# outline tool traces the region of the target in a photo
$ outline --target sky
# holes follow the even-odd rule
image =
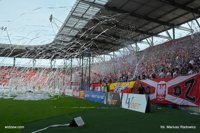
[[[43,45],[52,42],[54,38],[60,27],[66,18],[76,1],[77,0],[0,0],[0,29],[7,27],[7,31],[1,30],[0,31],[0,43],[10,44],[10,41],[12,44],[23,45]],[[52,14],[54,19],[53,20],[54,23],[51,23],[49,19],[51,14]]]

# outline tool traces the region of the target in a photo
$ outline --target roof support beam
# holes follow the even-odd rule
[[[168,30],[167,29],[166,34],[169,36],[170,40],[172,40],[172,36],[170,34]]]
[[[174,24],[168,23],[167,22],[156,19],[146,16],[145,16],[138,14],[134,13],[136,12],[131,12],[130,15],[131,16],[141,19],[152,22],[162,25],[169,26],[170,27],[174,26]]]
[[[192,23],[191,25],[188,21],[187,24],[190,28],[190,29],[194,31],[192,27]]]
[[[90,8],[90,5],[83,14],[79,17],[78,17],[74,15],[73,14],[77,7],[80,3],[80,1],[79,1],[76,6],[73,10],[71,14],[72,17],[78,19],[78,21],[74,24],[73,28],[72,26],[69,32],[69,33],[74,29],[75,29],[76,26],[82,18],[83,19],[85,18],[83,17],[85,14]],[[67,23],[71,17],[69,17],[67,21],[66,20],[64,24],[67,24]],[[61,26],[61,31],[60,29],[59,34],[63,29],[65,26],[65,25],[62,27]]]
[[[137,46],[138,44],[139,43],[140,43],[144,44],[149,45],[149,43],[143,40],[142,41],[138,41]]]
[[[79,16],[72,14],[71,13],[71,17],[76,19],[80,19],[85,21],[89,21],[91,19],[86,18],[83,16]]]
[[[89,44],[93,42],[99,44],[97,43],[101,43],[105,45],[111,45],[115,47],[119,46],[123,46],[122,45],[111,42],[107,42],[109,41],[95,39],[93,38],[82,37],[77,40],[84,41],[84,43],[88,43]],[[69,42],[57,39],[57,41],[59,41],[65,43],[66,42],[67,43]]]
[[[137,14],[134,12],[128,14],[130,15],[130,16],[146,20],[147,21],[153,22],[161,25],[171,27],[175,27],[182,30],[184,29],[185,30],[191,32],[191,30],[187,28],[181,26],[177,26],[171,23],[167,22],[152,18],[147,16],[142,16],[144,15]],[[118,9],[110,8],[112,7],[107,7],[108,9],[114,11],[112,10],[116,10],[116,12],[118,11],[121,12],[129,13]],[[143,32],[137,29],[134,30],[137,32],[143,34],[145,34],[144,32],[142,33]],[[153,36],[157,36],[155,35],[156,34],[152,35],[152,33],[150,33],[146,32],[146,36],[147,35]],[[164,37],[166,39],[170,39],[165,37]]]
[[[89,5],[92,6],[103,9],[104,8],[106,7],[102,5],[97,3],[84,0],[80,0],[81,3],[84,3]]]
[[[199,27],[200,29],[200,24],[199,23],[196,16],[195,15],[194,13],[193,15],[194,19]]]
[[[200,15],[200,11],[198,9],[194,9],[186,6],[182,4],[180,4],[173,0],[159,0],[159,1],[167,4],[178,8],[182,9],[186,11]]]
[[[194,31],[193,29],[181,26],[180,26],[178,27],[177,28],[177,29],[187,31],[191,33],[195,32]],[[176,27],[175,26],[175,28],[176,28]]]
[[[150,38],[146,38],[146,42],[148,43],[150,47],[153,46],[154,46],[153,37],[153,36]]]
[[[83,0],[80,1],[82,2],[92,5],[90,6],[94,6],[96,7],[105,9],[110,10],[114,12],[127,14],[133,17],[139,18],[145,20],[152,22],[157,23],[161,25],[169,26],[170,27],[174,26],[174,24],[168,23],[167,22],[156,19],[146,16],[140,15],[141,14],[137,14],[134,12],[130,12],[132,13],[122,10],[123,9],[118,9],[114,7],[108,7],[107,5],[103,6],[99,4],[92,2],[90,2]]]
[[[81,34],[77,34],[76,36],[70,36],[72,37],[76,37],[77,39],[82,38],[88,38],[93,39],[91,38],[98,39],[96,38],[100,37],[107,40],[114,41],[115,41],[119,40],[113,37],[112,38],[112,34],[111,36],[104,35],[99,32],[95,31],[96,32],[90,35],[86,34],[82,36]]]
[[[113,7],[103,6],[99,4],[91,2],[85,1],[86,0],[81,0],[82,2],[86,2],[88,4],[93,4],[91,5],[99,8],[104,8],[110,10],[114,12],[123,13],[129,14],[130,16],[146,20],[152,22],[157,23],[162,25],[171,27],[175,27],[181,30],[184,30],[190,32],[194,32],[190,29],[185,27],[179,26],[175,26],[174,24],[167,22],[152,18],[147,16],[142,16],[144,15],[137,14],[134,12],[129,13],[129,12],[119,9]],[[135,32],[152,36],[161,37],[159,38],[169,39],[169,37],[157,35],[158,36],[154,35],[150,34],[152,33],[148,34],[150,33],[144,33],[144,32],[137,29],[135,29]],[[188,8],[189,8],[191,7],[186,7],[186,6],[176,3],[175,4],[175,5],[179,5],[179,7],[183,7],[180,9],[184,8],[184,10]],[[200,13],[197,9],[195,9],[191,8],[191,9],[186,10],[191,12],[192,10],[194,13],[198,13],[198,12]],[[169,1],[171,3],[172,0],[158,0],[162,2],[165,1]]]
[[[169,39],[169,37],[161,35],[157,35],[153,33],[144,31],[137,29],[134,27],[127,24],[127,25],[119,23],[113,22],[108,22],[105,24],[102,25],[111,26],[116,25],[117,28],[122,30],[126,30],[129,29],[134,32],[146,35],[153,36],[165,39]]]
[[[102,32],[97,31],[93,30],[95,31],[92,31],[92,33],[85,34],[83,37],[88,36],[92,35],[99,36],[99,35],[103,37],[110,38],[111,41],[111,39],[114,40],[110,37],[112,37],[117,40],[118,39],[120,39],[125,40],[130,42],[134,42],[134,40],[129,38],[125,38],[115,34],[106,33],[107,34],[103,33],[102,35]],[[76,35],[78,38],[82,37],[82,36],[83,35],[80,34]],[[109,34],[109,36],[107,35]]]

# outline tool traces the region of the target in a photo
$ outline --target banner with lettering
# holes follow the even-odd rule
[[[86,91],[85,95],[85,99],[91,101],[97,102],[100,103],[104,103],[105,105],[106,101],[106,93],[102,92],[88,91]]]
[[[166,79],[148,80],[150,79],[145,80],[141,80],[141,82],[144,88],[145,88],[145,92],[148,94],[150,94],[150,98],[152,102],[162,104],[172,104],[183,105],[196,106],[200,106],[200,75],[198,74],[192,74],[194,75],[184,76],[180,76],[172,79],[168,78]]]
[[[121,94],[119,93],[108,92],[106,96],[107,97],[106,100],[106,104],[115,106],[119,106],[120,108],[121,104]]]
[[[123,82],[111,83],[109,87],[109,91],[111,92],[122,93],[132,93],[134,88],[135,82],[136,81],[132,81],[130,82]]]
[[[147,102],[147,96],[144,94],[131,94],[123,93],[122,100],[122,108],[136,111],[144,113],[146,112]]]

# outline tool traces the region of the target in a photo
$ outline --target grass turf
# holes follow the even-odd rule
[[[66,115],[70,117],[70,114],[90,109],[91,106],[93,108],[99,106],[99,104],[85,101],[79,99],[75,99],[71,97],[55,97],[53,98],[48,100],[32,101],[16,101],[11,99],[9,100],[0,99],[0,133],[5,132],[20,132],[20,130],[18,129],[5,129],[5,126],[22,126],[26,123],[38,120],[46,119],[47,118],[62,115]],[[78,108],[81,106],[86,108]],[[88,108],[85,107],[90,107]]]
[[[119,133],[123,132],[126,133],[141,132],[139,133],[154,132],[162,133],[173,132],[186,133],[190,132],[199,133],[200,131],[200,116],[192,115],[179,109],[175,109],[162,107],[159,110],[156,105],[152,107],[152,113],[145,114],[114,107],[107,106],[76,99],[68,97],[63,97],[56,100],[32,101],[20,101],[4,100],[0,100],[0,108],[1,106],[0,114],[4,114],[2,118],[0,115],[1,122],[0,123],[3,124],[2,129],[0,127],[0,132],[20,132],[20,130],[12,129],[4,129],[4,124],[20,124],[26,127],[21,131],[25,133],[40,129],[53,124],[64,123],[69,123],[72,118],[81,115],[86,124],[86,126],[82,128],[63,127],[55,128],[51,128],[43,132],[50,133],[64,132],[77,133],[93,133],[91,132],[100,133]],[[196,129],[161,129],[160,127],[161,125],[168,126],[166,125],[175,126],[185,125],[190,126],[196,126]],[[79,106],[84,107],[90,107],[88,108],[78,108]],[[95,107],[95,109],[92,108]]]

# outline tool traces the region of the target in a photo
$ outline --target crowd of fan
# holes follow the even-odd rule
[[[100,62],[92,65],[91,70],[91,79],[90,83],[105,83],[130,81],[140,79],[170,78],[173,78],[182,75],[188,75],[196,73],[199,73],[200,67],[200,34],[194,34],[194,35],[181,38],[176,40],[172,40],[168,42],[150,47],[142,51],[136,52],[132,51],[131,54],[116,58],[114,58],[109,61]],[[1,67],[0,70],[1,71],[0,78],[0,82],[8,82],[10,78],[16,77],[17,78],[21,77],[24,82],[24,79],[28,81],[35,79],[40,79],[39,82],[45,80],[43,79],[48,79],[48,81],[53,81],[56,77],[61,79],[64,77],[63,82],[70,82],[70,72],[67,72],[67,76],[65,69],[60,70],[54,69],[56,70],[48,69],[37,69],[31,68],[33,69],[28,68],[24,69],[24,68],[19,69],[11,67]],[[81,77],[81,69],[77,68],[73,70],[72,82],[82,82],[79,80],[87,79],[88,82],[88,76]]]
[[[112,71],[108,74],[102,73],[101,72],[93,74],[92,82],[107,82],[105,83],[114,82],[129,81],[134,80],[141,79],[145,79],[168,78],[174,78],[178,76],[184,75],[188,75],[196,73],[199,73],[200,67],[200,34],[196,34],[184,37],[176,40],[172,40],[163,44],[153,46],[149,48],[139,52],[130,54],[126,56],[118,58],[102,64],[98,67],[99,71],[103,70],[99,68],[107,69],[110,65]],[[107,66],[105,67],[103,68],[103,66]]]
[[[66,78],[70,76],[64,76],[66,72],[63,70],[59,70],[47,68],[46,69],[40,68],[32,68],[8,67],[0,67],[0,85],[6,86],[9,85],[14,84],[18,86],[30,86],[30,84],[35,85],[33,86],[46,84],[50,85],[53,83],[62,82],[63,85],[64,79],[67,81],[70,79]]]

